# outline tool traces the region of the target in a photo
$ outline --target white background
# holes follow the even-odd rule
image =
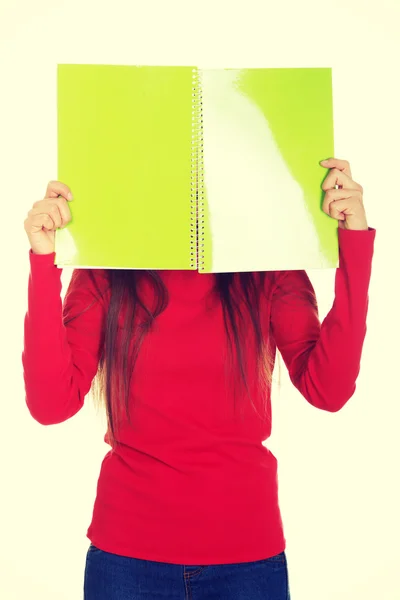
[[[399,91],[398,74],[400,7],[398,0],[381,0],[376,4],[352,0],[287,2],[191,0],[90,2],[83,0],[3,1],[0,11],[0,63],[1,321],[1,396],[2,416],[0,462],[0,597],[5,600],[74,600],[82,597],[83,571],[88,543],[85,533],[90,520],[100,462],[108,447],[103,443],[104,421],[96,415],[89,399],[79,415],[61,425],[44,427],[32,420],[25,405],[21,363],[21,355],[28,272],[28,248],[22,223],[32,203],[43,196],[48,181],[57,178],[56,135],[56,62],[78,62],[136,64],[197,64],[201,66],[334,67],[336,157],[350,160],[354,179],[362,184],[369,223],[378,230],[370,293],[368,327],[357,391],[344,409],[336,414],[324,413],[308,405],[289,382],[283,365],[281,393],[274,390],[274,434],[269,444],[279,460],[281,503],[286,535],[292,600],[399,600],[399,529],[400,483],[398,428],[400,415],[399,368],[399,164]],[[321,320],[333,304],[333,270],[309,273],[317,293]]]

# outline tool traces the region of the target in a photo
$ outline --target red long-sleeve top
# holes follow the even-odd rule
[[[108,452],[102,461],[91,523],[86,536],[99,548],[109,552],[142,559],[190,565],[232,563],[260,560],[283,551],[286,546],[278,500],[277,460],[263,443],[271,434],[270,388],[267,392],[267,411],[257,410],[265,401],[265,394],[253,384],[253,405],[246,400],[238,411],[226,383],[225,350],[226,339],[221,303],[208,304],[205,300],[214,282],[214,276],[190,271],[162,271],[162,276],[169,292],[169,304],[145,339],[135,367],[132,389],[132,426],[122,422],[116,447]],[[376,230],[371,228],[365,231],[338,229],[340,258],[335,277],[335,300],[321,326],[314,290],[305,270],[270,272],[266,278],[266,300],[261,306],[263,330],[275,357],[276,347],[280,350],[292,382],[310,404],[322,410],[337,412],[354,394],[366,329],[369,284]],[[61,272],[54,264],[54,255],[34,255],[31,251],[23,363],[27,406],[32,416],[43,425],[61,423],[80,411],[97,369],[100,350],[101,331],[109,297],[106,293],[100,302],[92,302],[97,293],[85,270],[75,270],[63,304],[61,300]],[[95,271],[100,287],[105,280],[105,272]],[[67,322],[70,317],[79,313],[78,317]]]

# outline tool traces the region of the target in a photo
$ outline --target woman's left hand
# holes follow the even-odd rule
[[[351,230],[368,230],[368,226],[363,201],[363,189],[361,185],[353,181],[349,161],[341,160],[335,158],[331,158],[320,162],[321,166],[330,169],[323,183],[322,188],[325,192],[324,200],[322,209],[325,213],[338,221],[339,228]],[[335,189],[335,185],[339,185],[339,189]]]

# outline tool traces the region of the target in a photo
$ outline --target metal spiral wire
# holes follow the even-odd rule
[[[191,257],[190,266],[194,269],[197,267],[199,271],[204,271],[204,232],[205,228],[204,203],[204,190],[203,123],[203,111],[201,81],[200,75],[198,69],[193,69],[192,76],[192,144],[191,163],[192,167],[191,176],[191,226],[190,230],[191,242]]]

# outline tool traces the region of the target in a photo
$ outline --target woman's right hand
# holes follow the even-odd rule
[[[24,222],[24,227],[34,254],[49,254],[55,252],[55,233],[56,229],[63,227],[71,221],[71,213],[67,202],[72,199],[72,194],[70,188],[61,182],[55,181],[51,181],[48,185],[44,199],[35,202],[27,217]]]

